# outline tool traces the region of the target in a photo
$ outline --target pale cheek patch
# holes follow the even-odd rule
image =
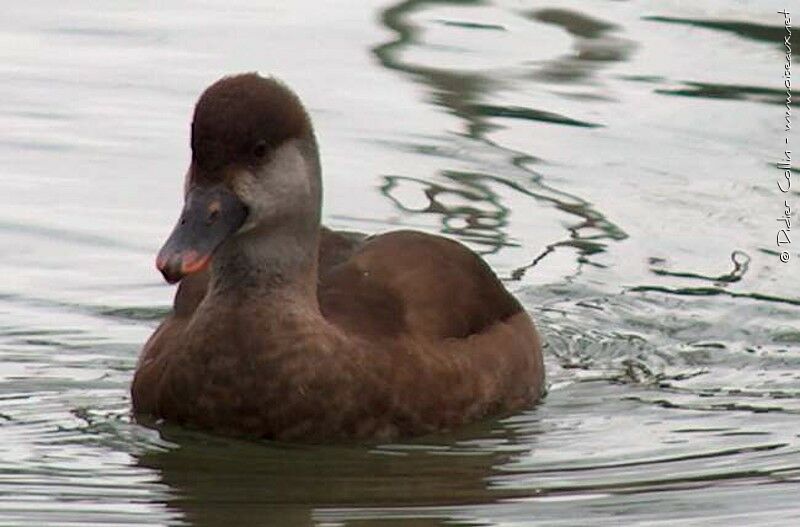
[[[261,212],[257,210],[259,204],[254,200],[255,188],[256,184],[254,176],[248,172],[241,172],[232,178],[231,185],[234,193],[248,208],[249,212],[245,222],[238,231],[240,233],[251,230],[258,222],[258,218]]]
[[[302,155],[292,142],[276,149],[271,161],[256,173],[244,169],[231,175],[231,188],[239,198],[249,209],[247,220],[238,232],[247,232],[263,222],[269,222],[288,214],[294,214],[305,209],[311,194],[311,183],[307,172],[308,168]]]
[[[235,194],[246,204],[251,205],[252,200],[256,183],[255,177],[249,172],[241,172],[232,177],[232,187]]]
[[[289,143],[278,149],[269,169],[270,177],[278,206],[291,207],[300,202],[304,202],[311,193],[311,184],[306,163],[302,155],[294,143]]]

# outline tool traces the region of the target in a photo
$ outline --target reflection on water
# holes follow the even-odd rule
[[[626,60],[634,48],[633,42],[613,35],[619,28],[613,24],[585,15],[577,11],[550,8],[533,11],[528,15],[532,20],[555,25],[562,28],[575,38],[573,53],[548,62],[536,73],[536,77],[546,82],[582,83],[590,81],[589,77],[602,67],[604,62],[616,62]]]
[[[446,171],[441,174],[443,178],[452,180],[455,184],[452,188],[415,178],[398,176],[385,176],[385,183],[381,188],[382,192],[402,210],[409,213],[434,213],[442,216],[442,233],[457,237],[478,247],[478,253],[497,252],[504,246],[511,245],[505,231],[509,209],[503,205],[498,196],[481,180],[485,178],[491,180],[489,175]],[[393,191],[401,186],[407,187],[412,185],[420,187],[429,203],[422,208],[415,208],[404,205],[400,199],[394,197]],[[454,198],[457,203],[451,203]],[[488,246],[487,250],[481,246]]]
[[[729,32],[743,38],[755,40],[782,47],[785,34],[785,29],[783,25],[769,25],[733,20],[702,20],[683,18],[679,18],[664,16],[645,16],[644,20],[674,24],[680,24]]]
[[[492,466],[508,459],[511,454],[491,453],[478,446],[460,452],[449,446],[415,446],[411,444],[381,447],[377,449],[337,447],[312,447],[277,445],[266,448],[262,445],[200,437],[194,438],[186,432],[167,432],[163,434],[183,446],[179,449],[162,452],[148,452],[137,459],[140,466],[156,469],[175,494],[170,504],[182,510],[193,525],[221,525],[233,517],[243,525],[308,525],[314,511],[307,504],[331,510],[353,507],[392,507],[438,505],[443,495],[453,504],[473,504],[489,502],[498,497],[486,488],[486,479],[492,474]],[[520,492],[511,490],[501,493],[509,497],[520,496]]]
[[[771,222],[779,206],[771,171],[781,152],[783,20],[757,2],[726,3],[552,2],[413,0],[399,3],[209,2],[200,5],[171,0],[154,12],[137,3],[16,5],[0,23],[5,82],[0,92],[6,134],[0,141],[0,247],[0,364],[0,525],[462,525],[791,525],[800,518],[796,497],[800,483],[800,288],[792,276],[800,254],[787,266],[777,261]],[[324,151],[327,222],[352,231],[416,227],[456,237],[482,253],[535,316],[546,340],[550,389],[545,403],[528,412],[443,435],[390,445],[314,447],[234,441],[153,424],[150,428],[131,423],[127,389],[140,346],[167,310],[171,292],[152,269],[152,255],[174,219],[186,154],[186,124],[197,91],[224,71],[277,70],[309,101]]]
[[[689,272],[679,272],[662,269],[655,267],[651,268],[651,272],[657,275],[699,279],[711,282],[716,286],[723,286],[729,283],[739,282],[743,278],[749,267],[750,257],[745,253],[741,251],[734,251],[731,255],[731,260],[734,268],[729,272],[716,276],[710,276]],[[651,259],[651,263],[656,264],[661,264],[664,262],[659,259]]]
[[[460,145],[461,149],[469,148],[475,141],[496,152],[507,164],[503,172],[520,172],[516,177],[504,177],[499,174],[466,173],[443,169],[437,175],[453,186],[447,187],[415,178],[389,175],[382,189],[404,212],[415,210],[405,206],[390,193],[402,183],[412,182],[420,187],[428,201],[428,205],[416,212],[434,212],[442,215],[442,232],[459,237],[481,253],[496,252],[504,246],[518,244],[510,241],[506,231],[508,210],[493,193],[488,183],[505,185],[540,202],[552,204],[560,210],[579,217],[582,221],[568,229],[569,239],[548,243],[545,255],[559,245],[577,247],[582,259],[603,249],[602,239],[625,239],[625,234],[595,211],[584,200],[544,185],[539,174],[528,166],[537,160],[528,153],[505,148],[489,139],[486,132],[494,128],[490,118],[510,118],[591,128],[599,125],[574,119],[552,112],[514,106],[501,106],[484,103],[502,86],[489,71],[485,73],[468,73],[433,64],[415,64],[404,61],[402,56],[405,49],[424,45],[417,37],[419,30],[409,19],[412,14],[428,6],[443,3],[453,5],[473,5],[477,2],[441,2],[434,0],[409,0],[383,11],[382,22],[397,33],[397,39],[375,48],[374,52],[384,66],[410,76],[417,82],[425,84],[434,98],[434,102],[465,121],[465,135],[470,141]],[[587,39],[597,39],[614,26],[571,12],[559,10],[545,10],[534,12],[533,17],[547,22],[564,26],[572,33]],[[450,208],[435,198],[445,194],[456,194],[470,205],[458,205]],[[519,279],[527,269],[536,265],[543,254],[511,272],[512,278]],[[459,22],[457,26],[468,30],[485,29],[484,25]],[[421,152],[436,152],[436,148],[414,145],[414,149]],[[585,227],[594,232],[584,237],[580,231]],[[463,156],[454,160],[463,162]]]
[[[698,97],[737,100],[746,100],[771,104],[786,105],[786,92],[776,89],[749,86],[727,85],[713,84],[694,82],[685,82],[683,88],[673,89],[662,89],[656,90],[656,93],[671,95],[676,95],[686,97]],[[793,101],[790,106],[798,106],[797,102]]]

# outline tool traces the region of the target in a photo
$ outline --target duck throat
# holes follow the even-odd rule
[[[222,244],[214,254],[211,277],[211,292],[238,298],[253,293],[264,303],[264,296],[291,296],[296,303],[306,302],[318,307],[316,295],[321,201],[321,173],[317,145],[312,132],[305,137],[288,141],[273,151],[269,162],[236,189],[250,209],[249,218],[242,229]]]
[[[318,307],[316,294],[317,282],[319,227],[296,229],[286,225],[271,229],[255,230],[228,240],[214,255],[209,293],[245,301],[251,297],[262,303],[269,298],[276,300],[290,300]]]

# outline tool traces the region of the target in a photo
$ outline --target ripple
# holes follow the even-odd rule
[[[786,106],[786,91],[767,87],[734,85],[730,84],[721,84],[691,81],[683,81],[683,87],[670,89],[666,88],[656,89],[654,93],[673,96],[744,101]],[[798,106],[798,101],[792,101],[789,106]]]
[[[510,2],[407,0],[374,12],[354,3],[259,5],[246,0],[217,9],[207,4],[188,11],[168,2],[159,12],[122,6],[104,11],[58,2],[8,9],[0,25],[7,76],[2,93],[13,137],[0,143],[0,195],[7,197],[0,237],[5,253],[0,302],[0,525],[358,525],[746,525],[787,525],[800,514],[796,499],[800,473],[800,332],[797,327],[800,290],[763,233],[776,196],[760,178],[770,175],[775,105],[786,102],[768,79],[781,68],[782,30],[751,0],[727,8],[670,6],[670,16],[641,16],[653,7],[637,2],[576,3],[533,9]],[[134,423],[130,417],[129,383],[141,345],[168,310],[170,292],[150,272],[153,246],[172,220],[180,183],[169,176],[186,163],[186,119],[196,93],[215,76],[241,66],[274,69],[302,91],[317,121],[325,153],[328,220],[345,229],[377,230],[412,227],[456,237],[482,253],[534,316],[546,343],[549,390],[543,405],[446,434],[389,444],[316,447],[230,440],[155,422]]]
[[[660,16],[645,16],[644,20],[697,27],[732,33],[741,37],[757,41],[770,43],[782,47],[786,30],[784,26],[778,26],[731,20],[710,20],[679,18]]]

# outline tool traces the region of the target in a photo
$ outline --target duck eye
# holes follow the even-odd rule
[[[255,144],[253,148],[253,155],[258,158],[262,158],[266,155],[267,147],[266,143],[262,140]]]

